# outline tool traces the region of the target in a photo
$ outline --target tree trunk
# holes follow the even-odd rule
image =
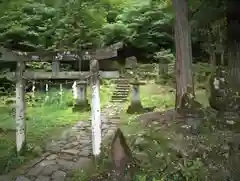
[[[225,62],[224,57],[225,54],[224,49],[221,54],[221,65],[224,66],[225,66]]]
[[[210,53],[211,55],[210,54],[211,59],[210,57],[210,63],[212,67],[215,67],[216,65],[216,52],[214,51]]]
[[[240,85],[240,39],[239,35],[240,27],[240,13],[239,9],[240,3],[238,0],[229,0],[229,2],[227,12],[227,26],[228,46],[228,57],[229,77],[229,81],[231,86],[235,87]]]
[[[194,90],[192,74],[192,53],[191,36],[189,24],[188,19],[188,5],[187,0],[172,0],[176,15],[175,30],[175,35],[176,57],[176,102],[175,106],[177,111],[180,112],[183,106],[183,102],[184,102],[183,98],[187,95],[189,96],[189,95],[194,97]]]

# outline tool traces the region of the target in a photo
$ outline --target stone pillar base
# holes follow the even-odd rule
[[[127,110],[127,112],[128,114],[141,113],[145,112],[145,110],[142,105],[141,102],[132,103],[134,102],[132,102],[129,106]]]
[[[90,105],[87,100],[86,101],[82,101],[75,104],[73,107],[72,111],[75,112],[80,112],[89,111],[91,109]]]

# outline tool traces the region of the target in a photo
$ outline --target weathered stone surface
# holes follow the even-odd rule
[[[78,145],[80,143],[78,141],[75,141],[71,142],[67,144],[62,148],[64,149],[69,149],[74,147]]]
[[[43,166],[41,166],[38,164],[32,168],[31,167],[27,173],[28,176],[38,176],[41,172],[43,170]]]
[[[20,173],[18,174],[24,175],[26,171],[27,170],[28,170],[33,167],[37,164],[41,162],[41,161],[45,159],[45,157],[46,157],[50,154],[48,153],[44,153],[43,155],[38,158],[36,158],[30,161],[25,165],[24,165],[18,169],[17,168],[17,173]]]
[[[59,155],[59,159],[62,159],[68,161],[72,161],[76,160],[77,156],[78,155],[73,155],[62,153],[60,154]]]
[[[81,157],[76,161],[75,165],[75,169],[83,169],[88,167],[92,162],[93,161],[89,158],[85,157]]]
[[[52,179],[50,177],[46,176],[38,176],[36,180],[34,181],[50,181]]]
[[[82,139],[80,143],[82,144],[80,145],[90,145],[91,143],[91,139],[90,138],[88,139]]]
[[[41,175],[47,176],[51,175],[51,174],[59,169],[59,165],[57,164],[51,164],[53,165],[48,165],[44,167],[41,173]]]
[[[46,146],[46,150],[52,152],[56,153],[60,151],[61,149],[61,145],[58,143],[53,142],[55,143],[50,143]]]
[[[24,176],[21,176],[17,177],[15,181],[31,181],[31,180]]]
[[[56,154],[52,154],[47,157],[46,156],[46,160],[55,160],[58,156]]]
[[[116,128],[108,130],[107,134],[106,132],[106,137],[112,137],[110,136],[114,135],[115,131],[116,133]]]
[[[78,141],[78,135],[74,135],[72,136],[67,138],[68,143],[69,142],[73,142]]]
[[[62,171],[57,171],[53,173],[52,177],[52,181],[64,181],[66,177],[66,173]]]
[[[74,147],[75,146],[79,145],[79,142],[77,141],[75,141],[71,143]]]
[[[12,178],[11,177],[6,175],[2,175],[1,177],[0,175],[0,181],[12,181]]]
[[[60,169],[65,170],[71,170],[73,168],[74,162],[61,159],[57,160],[58,165],[59,163]]]
[[[80,151],[82,152],[79,152],[78,156],[79,154],[79,156],[88,157],[90,153],[91,149],[89,147],[85,147]]]
[[[80,151],[75,149],[68,149],[66,150],[62,150],[61,152],[73,155],[77,155]]]
[[[51,165],[56,163],[56,161],[52,160],[44,160],[38,164],[43,167],[44,167],[48,165]]]

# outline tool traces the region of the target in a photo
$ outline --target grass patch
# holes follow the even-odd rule
[[[139,114],[129,115],[122,111],[121,117],[122,123],[121,127],[135,156],[140,160],[142,169],[138,175],[138,180],[141,181],[153,180],[158,181],[167,181],[171,180],[176,181],[184,181],[189,180],[196,181],[217,180],[221,179],[226,171],[227,164],[226,151],[227,144],[224,138],[224,130],[219,130],[215,128],[215,123],[210,115],[206,118],[207,120],[201,124],[201,131],[199,135],[193,135],[182,128],[182,124],[171,119],[170,122],[164,123],[154,122],[147,127],[143,127],[140,123],[136,122],[136,118]],[[163,111],[174,107],[175,99],[175,93],[171,87],[153,84],[149,84],[141,87],[140,91],[142,103],[144,107],[148,107],[156,106],[156,110]],[[196,91],[196,99],[205,107],[209,107],[208,100],[206,91],[201,89]],[[226,129],[226,133],[230,132]],[[216,167],[213,170],[212,167]]]
[[[27,140],[29,151],[22,157],[17,157],[15,153],[15,131],[12,129],[15,129],[15,122],[14,109],[11,108],[11,106],[4,106],[9,98],[10,97],[1,97],[1,103],[0,112],[1,116],[0,121],[0,128],[3,130],[0,134],[0,173],[6,172],[15,168],[21,164],[36,156],[42,152],[43,148],[47,142],[58,137],[64,129],[73,125],[80,120],[88,120],[90,117],[90,112],[72,112],[72,106],[71,106],[74,102],[71,91],[66,89],[61,100],[58,90],[51,90],[48,101],[45,101],[45,94],[37,92],[33,101],[30,95],[26,95],[27,105],[27,112],[26,114],[27,118],[26,122],[27,126]],[[111,95],[113,89],[113,85],[106,83],[101,87],[101,106],[103,107],[110,101]],[[91,91],[88,87],[88,100],[91,105]]]
[[[127,114],[126,110],[129,104],[129,102],[125,104],[125,111],[121,112],[121,127],[134,156],[141,162],[141,169],[136,176],[138,181],[145,181],[149,180],[154,181],[185,181],[189,180],[194,181],[219,180],[222,176],[220,173],[213,175],[210,168],[213,164],[219,171],[224,159],[222,155],[217,152],[223,152],[223,149],[226,145],[223,140],[219,140],[219,135],[217,130],[212,134],[212,124],[208,122],[203,124],[204,130],[197,136],[191,134],[182,128],[182,125],[173,120],[164,124],[160,123],[154,122],[148,127],[144,127],[135,121],[138,114]],[[144,107],[148,107],[156,106],[157,110],[162,111],[174,108],[175,100],[175,93],[171,87],[167,86],[152,84],[141,86],[140,90],[141,100]],[[109,158],[109,147],[106,146],[107,149],[103,152],[103,164],[98,165],[98,167],[93,167],[86,171],[77,173],[73,179],[73,181],[87,181],[90,175],[93,175],[107,169],[110,161]],[[205,90],[196,90],[196,99],[205,107],[209,107],[207,95]]]

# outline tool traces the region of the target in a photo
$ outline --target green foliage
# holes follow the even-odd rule
[[[208,77],[209,77],[211,73],[215,71],[215,67],[209,66],[209,64],[207,63],[200,63],[196,64],[193,64],[193,70],[195,79],[197,83],[206,83],[207,80],[208,82]]]
[[[173,63],[175,59],[175,57],[172,53],[170,49],[166,49],[165,51],[165,49],[161,49],[161,51],[155,53],[155,54],[154,58],[158,60],[160,60],[158,61],[163,64],[167,63],[165,64]]]
[[[0,35],[0,39],[3,44],[8,47],[13,47],[17,49],[27,51],[31,51],[37,48],[45,48],[48,43],[49,39],[48,38],[51,34],[50,30],[52,25],[52,22],[54,18],[56,13],[55,9],[46,5],[32,0],[27,1],[19,2],[18,1],[10,3],[7,10],[5,10],[4,15],[0,19],[0,23],[1,25],[0,30],[1,34]]]
[[[107,24],[105,27],[105,31],[108,32],[106,36],[107,36],[107,42],[111,43],[116,40],[124,40],[128,44],[133,47],[141,49],[146,52],[152,57],[152,53],[157,52],[160,46],[169,46],[170,42],[172,42],[171,23],[173,16],[166,11],[167,4],[163,2],[143,1],[135,1],[131,6],[125,7],[122,13],[117,16],[115,23],[111,24]]]
[[[79,49],[77,50],[102,46],[123,40],[127,46],[138,49],[145,58],[153,58],[161,48],[173,49],[173,12],[170,0],[148,0],[144,1],[138,0],[108,0],[98,1],[78,0],[74,1],[54,0],[47,1],[27,0],[13,0],[1,2],[0,35],[0,43],[10,48],[26,51],[32,51],[38,49],[50,49],[54,50],[61,49]],[[225,20],[222,13],[225,9],[224,0],[219,9],[219,1],[212,1],[201,0],[197,1],[189,1],[190,13],[193,37],[194,43],[200,41],[203,49],[206,50],[209,44],[213,44],[216,39],[219,35],[219,26],[221,31],[221,37],[223,35],[225,24]],[[210,41],[208,40],[209,34],[212,36]]]
[[[8,8],[4,11],[3,15],[0,19],[0,40],[4,45],[8,47],[26,51],[32,51],[36,49],[61,49],[86,48],[100,45],[102,42],[101,27],[106,21],[106,16],[103,9],[94,8],[93,4],[86,1],[78,1],[64,2],[64,4],[59,3],[52,6],[43,2],[39,2],[32,0],[26,0],[21,2],[17,1],[13,1],[8,4]]]

